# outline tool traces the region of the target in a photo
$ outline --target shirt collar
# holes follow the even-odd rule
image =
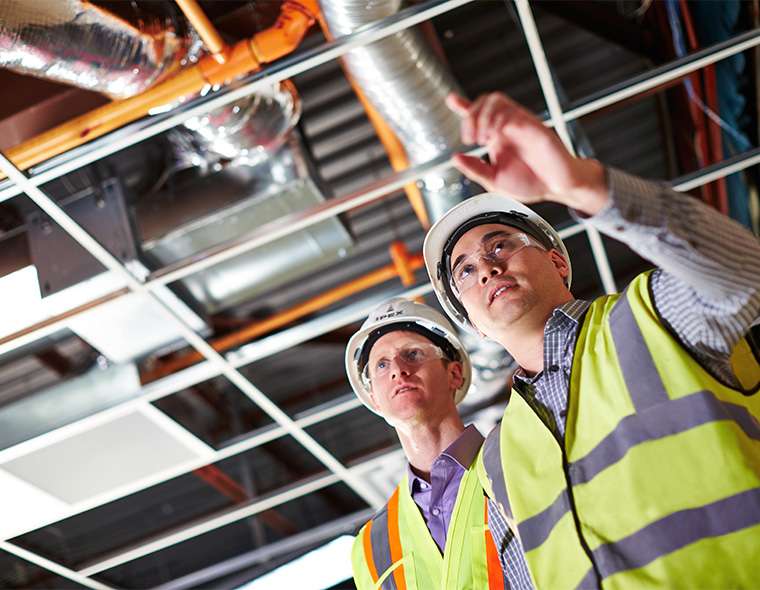
[[[547,323],[547,327],[559,319],[564,317],[572,321],[574,324],[578,324],[583,315],[590,305],[590,301],[574,299],[554,309],[552,313],[552,316]]]
[[[564,326],[577,326],[590,305],[591,301],[577,299],[573,299],[554,309],[550,317],[545,324],[544,334],[545,336],[550,333],[560,329]],[[527,376],[520,366],[514,374],[514,378],[518,379],[527,384],[532,384],[544,373],[542,372],[532,377]]]
[[[476,458],[477,454],[485,439],[473,424],[467,426],[461,434],[440,454],[438,458],[445,456],[450,458],[463,470],[468,469]],[[416,475],[408,463],[407,468],[410,494],[414,492],[424,480]]]

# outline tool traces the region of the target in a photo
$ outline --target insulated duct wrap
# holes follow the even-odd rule
[[[372,105],[390,126],[405,148],[411,165],[416,165],[433,159],[460,146],[458,117],[445,106],[445,98],[451,92],[461,92],[452,75],[436,56],[419,31],[415,29],[404,31],[370,45],[353,50],[343,58],[348,71]],[[322,11],[331,35],[336,38],[351,33],[361,26],[395,14],[401,4],[400,0],[321,0]],[[431,222],[437,219],[451,207],[467,196],[468,183],[456,170],[450,169],[423,177],[421,188]]]
[[[187,148],[182,148],[183,143],[176,134],[172,135],[178,160],[199,163],[193,157],[202,159],[201,165],[212,163],[217,159],[225,160],[237,165],[255,166],[272,156],[285,144],[301,113],[301,102],[294,85],[288,81],[263,89],[252,95],[228,105],[221,107],[201,116],[192,118],[185,122],[184,127],[192,133],[191,153],[187,155]]]
[[[106,94],[113,98],[126,98],[140,93],[156,82],[185,55],[185,41],[178,36],[170,20],[134,12],[134,21],[140,24],[135,26],[106,10],[83,0],[0,0],[0,66],[17,72],[72,85],[85,89]]]

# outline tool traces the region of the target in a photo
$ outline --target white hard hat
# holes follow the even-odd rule
[[[449,281],[450,259],[451,253],[456,243],[462,235],[474,227],[485,224],[502,224],[520,229],[533,237],[549,250],[557,249],[567,263],[569,272],[565,282],[569,289],[571,283],[572,270],[568,253],[564,244],[558,233],[547,221],[523,204],[505,195],[496,193],[484,193],[467,199],[453,207],[432,226],[424,240],[423,253],[426,267],[437,297],[440,303],[449,316],[465,329],[471,329],[466,312],[453,291]]]
[[[454,328],[445,316],[429,306],[398,297],[389,300],[376,307],[365,321],[359,331],[352,336],[347,345],[345,357],[346,371],[353,390],[366,407],[380,415],[372,405],[368,385],[361,375],[369,355],[369,351],[376,340],[386,333],[397,330],[418,332],[442,349],[448,359],[461,362],[463,381],[455,393],[455,400],[457,404],[463,400],[471,383],[471,365],[468,353],[460,341]]]

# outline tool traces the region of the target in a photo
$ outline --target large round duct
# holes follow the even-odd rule
[[[175,24],[171,19],[157,17],[140,11],[131,4],[123,3],[133,11],[131,23],[104,9],[84,0],[0,0],[0,67],[102,93],[114,98],[124,98],[140,93],[155,83],[174,67],[185,54],[185,41],[177,34]]]
[[[458,117],[445,106],[445,98],[451,92],[462,92],[447,67],[438,58],[417,29],[400,32],[381,41],[353,50],[343,58],[348,71],[372,105],[390,126],[405,148],[410,163],[414,165],[426,162],[460,146]],[[395,14],[401,5],[400,0],[321,0],[323,14],[331,35],[337,37],[348,34],[364,25]],[[467,196],[469,184],[456,170],[451,169],[423,177],[421,188],[430,220],[435,221],[451,207]]]

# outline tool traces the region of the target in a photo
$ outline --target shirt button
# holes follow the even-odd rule
[[[617,232],[624,232],[626,229],[627,228],[623,225],[618,225],[614,227]]]
[[[549,367],[549,371],[554,373],[555,372],[559,371],[559,366],[555,364]]]
[[[440,509],[436,507],[432,509],[432,514],[436,516],[438,516],[440,513]]]

